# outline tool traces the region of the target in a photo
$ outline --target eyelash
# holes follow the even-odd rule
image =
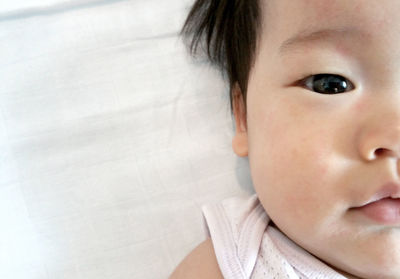
[[[299,81],[298,84],[299,85],[307,89],[320,94],[328,94],[328,95],[344,93],[353,90],[355,87],[351,81],[344,77],[339,75],[326,73],[321,74],[311,75],[304,78]],[[323,90],[317,90],[318,88],[316,87],[321,86],[325,88],[333,85],[346,87],[344,92],[338,92],[342,90],[337,90],[337,88],[335,88],[334,92],[326,93],[323,92]],[[326,79],[328,78],[332,79],[326,83],[323,82],[314,87],[314,82]],[[336,78],[343,79],[343,81],[341,82],[335,82],[332,80]],[[344,86],[344,81],[348,85]],[[325,87],[325,85],[329,85],[328,86]]]

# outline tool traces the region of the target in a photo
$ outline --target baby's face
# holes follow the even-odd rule
[[[260,0],[263,5],[264,22],[256,63],[250,74],[247,99],[247,131],[237,131],[234,142],[235,151],[242,155],[248,154],[253,182],[261,202],[277,227],[295,242],[325,262],[339,270],[364,278],[400,278],[400,222],[393,217],[400,214],[384,206],[370,210],[360,210],[361,206],[382,194],[396,192],[400,196],[400,187],[381,188],[388,182],[399,183],[400,123],[400,1],[392,0],[375,1],[371,0]],[[330,74],[323,76],[310,77],[319,74]]]

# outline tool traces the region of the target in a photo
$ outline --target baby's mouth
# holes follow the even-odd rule
[[[351,211],[357,212],[375,222],[384,225],[400,225],[400,184],[391,181],[382,185],[371,198],[367,201],[355,207],[351,208]]]
[[[400,198],[395,198],[387,197],[367,204],[363,206],[359,207],[352,208],[352,210],[356,211],[374,221],[380,224],[387,225],[400,225]]]

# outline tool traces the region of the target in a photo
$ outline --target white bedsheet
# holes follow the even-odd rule
[[[192,0],[107,0],[30,0],[2,0],[0,7],[0,278],[18,279],[89,278],[166,278],[187,253],[205,239],[200,208],[201,204],[230,196],[253,192],[247,160],[234,155],[231,144],[234,128],[230,114],[227,88],[216,70],[202,62],[191,60],[177,36]]]

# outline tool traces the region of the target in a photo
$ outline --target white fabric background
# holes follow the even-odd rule
[[[0,5],[0,278],[26,279],[95,278],[166,278],[187,253],[204,240],[200,207],[203,203],[216,201],[231,196],[253,192],[247,160],[236,156],[230,147],[234,128],[230,114],[227,88],[217,71],[201,61],[194,61],[187,54],[177,34],[193,0],[107,0],[1,0]]]

